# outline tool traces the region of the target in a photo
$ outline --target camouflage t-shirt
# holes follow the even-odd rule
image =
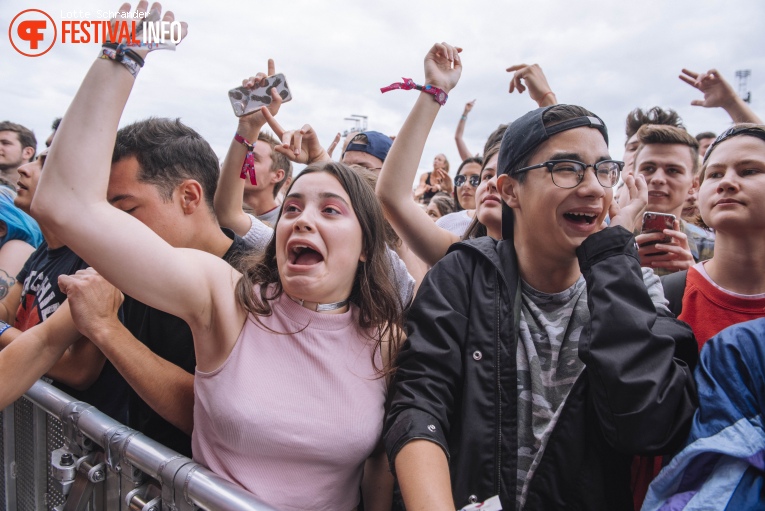
[[[516,509],[522,509],[525,503],[529,484],[540,461],[549,437],[555,427],[564,403],[572,387],[584,368],[584,363],[578,358],[578,345],[584,327],[589,324],[590,314],[587,302],[587,290],[584,277],[580,277],[574,285],[560,293],[550,294],[541,292],[522,282],[522,304],[520,322],[519,341],[516,355],[518,396],[518,453]],[[643,278],[654,305],[667,308],[659,278],[648,268],[642,268]]]

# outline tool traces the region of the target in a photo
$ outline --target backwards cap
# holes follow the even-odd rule
[[[365,131],[354,136],[348,144],[343,154],[349,151],[357,151],[364,152],[376,157],[382,161],[384,161],[392,145],[392,141],[390,137],[379,132],[375,131]],[[366,137],[367,143],[363,143],[364,137]]]

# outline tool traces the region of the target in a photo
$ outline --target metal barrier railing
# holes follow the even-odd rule
[[[39,381],[18,401],[0,413],[0,510],[6,511],[193,511],[199,509],[229,511],[274,511],[245,490],[216,475],[204,467],[112,419],[86,403],[77,401],[43,381]]]

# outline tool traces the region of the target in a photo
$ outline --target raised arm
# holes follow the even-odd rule
[[[557,104],[557,99],[548,82],[541,67],[537,64],[530,65],[522,64],[517,64],[506,69],[507,72],[515,72],[509,86],[509,93],[516,91],[521,94],[528,89],[530,98],[536,102],[539,107],[550,106]]]
[[[223,163],[217,188],[214,199],[214,204],[216,215],[221,226],[230,228],[240,236],[244,236],[250,230],[253,219],[242,210],[242,204],[245,185],[245,180],[240,177],[248,150],[244,144],[233,138]],[[259,109],[253,112],[239,118],[235,133],[251,144],[255,144],[262,128],[267,123]],[[273,59],[268,59],[268,74],[260,73],[242,81],[242,87],[253,88],[259,87],[260,81],[275,74],[275,67]],[[274,88],[272,92],[272,101],[268,108],[276,114],[281,104],[282,100]],[[248,174],[245,179],[250,179]]]
[[[466,123],[469,112],[472,110],[476,100],[474,99],[466,104],[457,126],[455,134],[455,140],[461,160],[464,160],[472,157],[473,153],[470,152],[463,138]]]
[[[429,94],[420,93],[412,110],[395,140],[385,160],[377,182],[376,191],[389,221],[399,235],[422,260],[431,266],[443,257],[450,245],[459,240],[457,236],[437,226],[411,198],[411,186],[429,133],[441,106]],[[441,43],[433,46],[425,57],[425,83],[440,88],[448,93],[457,83],[462,69],[459,53],[460,49]]]
[[[733,88],[721,75],[717,70],[713,69],[701,74],[683,68],[679,78],[686,83],[696,88],[704,94],[704,100],[694,100],[690,103],[695,106],[701,106],[707,108],[719,107],[726,111],[734,123],[748,122],[762,124],[763,122],[738,95]]]
[[[185,319],[195,334],[200,334],[207,349],[205,360],[222,361],[232,348],[245,317],[243,310],[236,303],[233,290],[239,274],[220,258],[201,251],[174,248],[137,219],[111,206],[106,199],[112,155],[118,123],[135,80],[128,68],[116,61],[98,58],[92,65],[62,121],[51,149],[32,204],[34,215],[62,241],[119,289],[148,305]],[[173,13],[167,12],[162,19],[167,23],[174,21]],[[146,10],[147,2],[143,1],[137,6],[139,11]],[[146,57],[147,50],[138,48],[136,52]],[[129,9],[129,4],[123,4],[122,11]],[[156,3],[152,9],[161,9]]]

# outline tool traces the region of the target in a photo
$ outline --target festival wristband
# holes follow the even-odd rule
[[[381,93],[399,89],[402,90],[410,90],[414,89],[429,94],[433,95],[435,101],[443,106],[448,98],[448,94],[440,88],[429,85],[422,86],[415,84],[411,78],[402,77],[403,82],[397,82],[385,87],[381,88]]]
[[[247,151],[242,167],[240,175],[240,179],[245,179],[249,173],[250,181],[253,186],[257,185],[256,176],[254,166],[254,154],[253,156],[254,145],[237,133],[234,138],[235,141],[244,145]]]
[[[141,68],[144,64],[144,60],[137,54],[133,51],[129,49],[124,45],[117,45],[113,43],[107,43],[103,45],[99,58],[111,60],[121,64],[136,78]]]
[[[12,326],[4,321],[0,320],[0,335],[1,335],[8,329]]]

